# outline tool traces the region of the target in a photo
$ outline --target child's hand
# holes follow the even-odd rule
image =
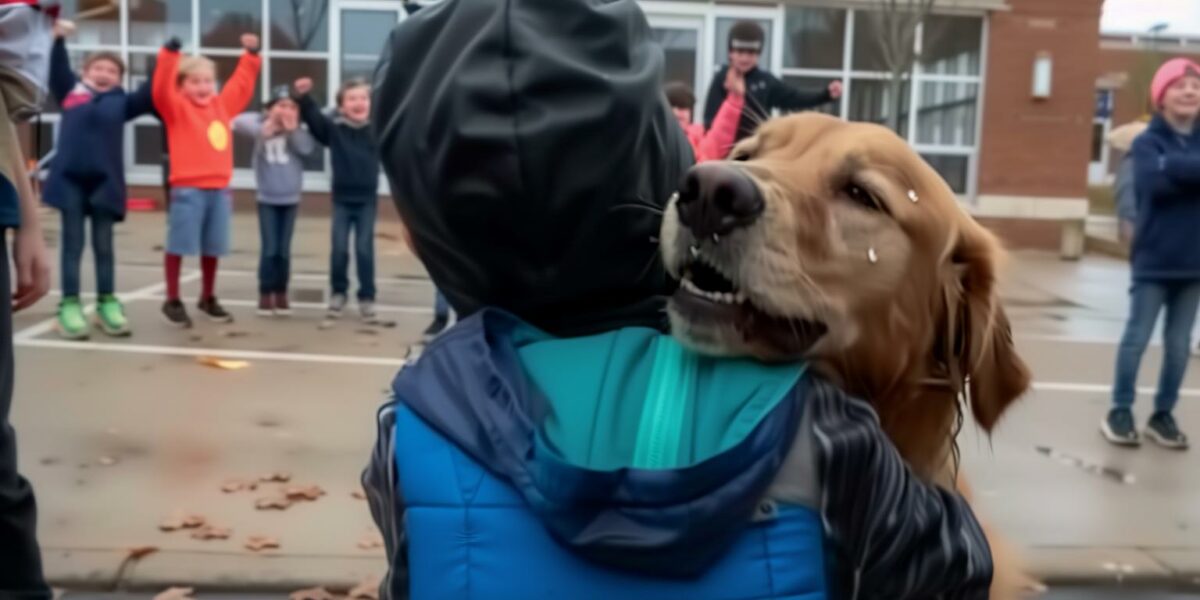
[[[294,84],[295,91],[301,96],[306,95],[310,92],[313,86],[312,78],[304,77],[296,80]]]
[[[258,50],[260,43],[259,38],[256,34],[246,33],[241,35],[241,42],[242,46],[245,50],[253,52]]]
[[[76,26],[74,22],[69,20],[60,18],[55,21],[53,29],[56,38],[63,38],[71,36],[76,30]]]
[[[273,137],[279,130],[279,125],[276,119],[272,117],[267,117],[262,124],[261,133],[263,137]]]
[[[727,70],[727,74],[724,86],[728,94],[736,96],[745,96],[745,78],[744,74],[737,71],[736,69],[731,68]]]

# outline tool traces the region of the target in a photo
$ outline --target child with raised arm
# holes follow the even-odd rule
[[[119,56],[110,52],[94,52],[85,59],[80,78],[72,72],[64,38],[74,31],[74,23],[60,19],[55,24],[56,41],[51,52],[50,89],[62,109],[59,135],[44,194],[46,203],[60,210],[62,215],[61,254],[62,299],[58,310],[58,331],[63,338],[76,340],[89,338],[90,330],[80,297],[80,266],[85,243],[85,223],[90,220],[98,297],[95,312],[95,322],[103,332],[111,336],[127,336],[131,331],[122,306],[115,294],[115,261],[113,241],[114,224],[124,220],[126,212],[126,193],[123,158],[125,122],[153,111],[150,81],[145,82],[135,92],[127,94],[120,84],[126,68]]]
[[[153,100],[165,126],[170,158],[171,197],[165,259],[166,299],[162,311],[169,324],[182,328],[192,327],[192,321],[180,298],[179,283],[183,256],[201,256],[202,290],[197,308],[215,322],[232,322],[233,317],[221,306],[214,293],[219,258],[229,252],[232,203],[228,188],[233,168],[232,137],[230,131],[232,117],[242,112],[253,97],[261,60],[258,55],[259,37],[248,33],[240,38],[245,51],[232,75],[219,93],[216,88],[214,62],[202,56],[181,57],[179,39],[172,39],[160,50],[153,80]]]

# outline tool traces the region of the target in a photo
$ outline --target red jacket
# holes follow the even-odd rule
[[[735,141],[740,117],[744,106],[744,96],[728,94],[722,103],[713,123],[712,128],[706,133],[702,124],[692,124],[684,129],[692,146],[697,163],[713,160],[721,160],[727,157]]]

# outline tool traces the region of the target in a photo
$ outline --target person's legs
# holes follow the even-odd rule
[[[373,303],[376,296],[375,273],[374,241],[377,210],[377,202],[371,201],[358,207],[355,225],[355,260],[359,282],[358,299],[360,303],[365,302]]]
[[[96,265],[97,291],[96,319],[102,330],[107,334],[115,336],[125,336],[131,332],[121,304],[115,295],[115,261],[113,235],[115,221],[109,213],[102,211],[94,211],[91,217],[92,246]]]
[[[1134,281],[1130,292],[1131,306],[1124,333],[1118,347],[1113,394],[1113,406],[1101,430],[1110,441],[1120,444],[1138,444],[1138,437],[1133,424],[1131,410],[1136,397],[1136,385],[1142,357],[1153,331],[1158,315],[1166,300],[1167,291],[1165,286],[1156,282]]]
[[[163,306],[163,313],[168,322],[178,327],[187,328],[193,325],[181,300],[179,282],[183,256],[195,256],[200,254],[204,217],[205,213],[203,191],[197,188],[177,187],[171,190],[171,200],[168,211],[168,230],[164,268],[166,283],[166,301]]]
[[[1185,375],[1189,358],[1192,329],[1195,323],[1197,310],[1200,306],[1200,282],[1191,281],[1171,282],[1168,288],[1164,329],[1164,357],[1155,402],[1155,411],[1149,420],[1146,432],[1150,439],[1162,445],[1172,448],[1187,448],[1188,440],[1176,424],[1173,413],[1179,394],[1179,389]]]
[[[58,310],[57,318],[59,334],[64,338],[74,340],[86,339],[89,335],[89,328],[80,297],[81,291],[81,263],[85,240],[85,225],[86,215],[83,192],[78,184],[68,180],[60,187],[63,191],[61,218],[62,222],[62,229],[60,237],[60,265],[63,295]]]
[[[0,597],[11,598],[50,599],[50,591],[43,579],[39,548],[36,539],[36,507],[33,491],[29,484],[17,471],[17,453],[15,433],[9,422],[14,385],[14,374],[10,264],[7,246],[0,243]]]
[[[278,206],[278,255],[276,261],[276,268],[277,278],[275,288],[275,303],[277,313],[285,316],[291,314],[290,303],[288,297],[288,291],[290,280],[290,265],[291,247],[298,207],[298,205]]]
[[[232,217],[232,199],[228,190],[223,189],[203,190],[204,200],[204,215],[202,233],[201,265],[202,269],[202,292],[198,308],[215,322],[227,323],[233,321],[233,316],[223,308],[216,297],[215,288],[220,257],[228,254],[230,243],[230,232]]]
[[[277,227],[275,221],[276,216],[275,207],[264,203],[258,203],[257,208],[259,222],[260,244],[260,256],[258,274],[260,296],[266,296],[274,291],[274,285],[276,277],[274,271],[274,257],[276,253],[277,240],[275,238]]]
[[[332,316],[340,314],[346,303],[346,296],[349,288],[348,269],[349,254],[348,249],[350,228],[353,217],[353,208],[345,203],[334,202],[331,226],[330,277],[331,293],[329,311]]]

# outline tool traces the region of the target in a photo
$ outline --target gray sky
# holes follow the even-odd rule
[[[1200,35],[1200,0],[1105,0],[1102,22],[1102,30],[1106,32],[1144,32],[1157,23],[1165,22],[1170,25],[1166,31],[1170,33]]]

